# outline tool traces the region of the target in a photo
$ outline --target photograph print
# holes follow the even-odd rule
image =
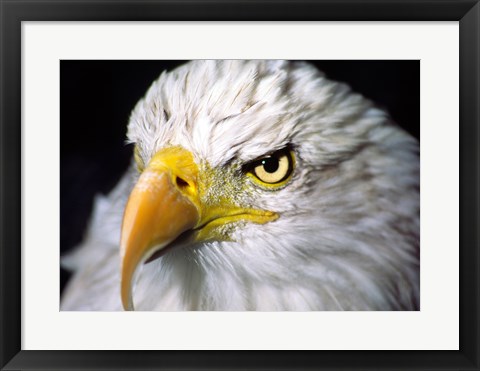
[[[420,311],[420,60],[342,60],[314,61],[286,60],[234,60],[150,61],[62,60],[60,64],[61,222],[60,311]]]

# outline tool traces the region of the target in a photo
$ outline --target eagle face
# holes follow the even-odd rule
[[[158,310],[419,310],[419,143],[392,123],[387,114],[344,85],[329,80],[308,63],[280,61],[233,61],[193,61],[159,77],[133,111],[128,126],[128,140],[135,145],[135,158],[128,173],[110,198],[109,211],[117,209],[122,216],[111,223],[121,229],[120,256],[111,259],[121,283],[113,289],[107,306],[120,310],[120,298],[124,309]]]

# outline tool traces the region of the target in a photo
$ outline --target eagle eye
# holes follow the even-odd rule
[[[281,150],[255,161],[250,164],[248,173],[253,175],[256,179],[265,185],[278,185],[282,184],[287,180],[288,180],[293,170],[294,164],[292,153],[290,150]]]

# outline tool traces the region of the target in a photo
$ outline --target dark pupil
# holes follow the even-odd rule
[[[266,172],[271,173],[273,173],[277,171],[279,166],[279,162],[277,158],[276,158],[270,157],[272,158],[269,158],[262,160],[262,164]]]

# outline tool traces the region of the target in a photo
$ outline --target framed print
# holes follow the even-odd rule
[[[238,1],[228,2],[22,2],[2,1],[1,206],[1,369],[324,369],[347,368],[478,369],[478,194],[479,2],[439,0],[430,2],[261,2]],[[304,135],[310,121],[324,123],[322,136]],[[318,260],[315,250],[304,250],[295,238],[325,248]],[[259,239],[272,246],[290,245],[290,250],[259,250]],[[375,107],[342,85],[328,82],[321,73],[374,101]],[[325,290],[309,290],[308,282],[317,276]],[[190,248],[182,257],[169,253],[175,245]],[[315,209],[322,217],[308,230]],[[291,263],[264,269],[280,258]],[[198,272],[218,272],[211,282]],[[386,111],[398,126],[385,124]],[[262,109],[262,99],[278,109]],[[99,251],[103,242],[115,249]],[[308,116],[312,106],[322,114]],[[70,278],[60,265],[76,273]],[[202,243],[218,253],[206,253]],[[161,131],[175,126],[182,131]],[[181,281],[183,292],[173,289]],[[269,286],[265,277],[276,277]],[[61,251],[67,245],[78,250]]]

